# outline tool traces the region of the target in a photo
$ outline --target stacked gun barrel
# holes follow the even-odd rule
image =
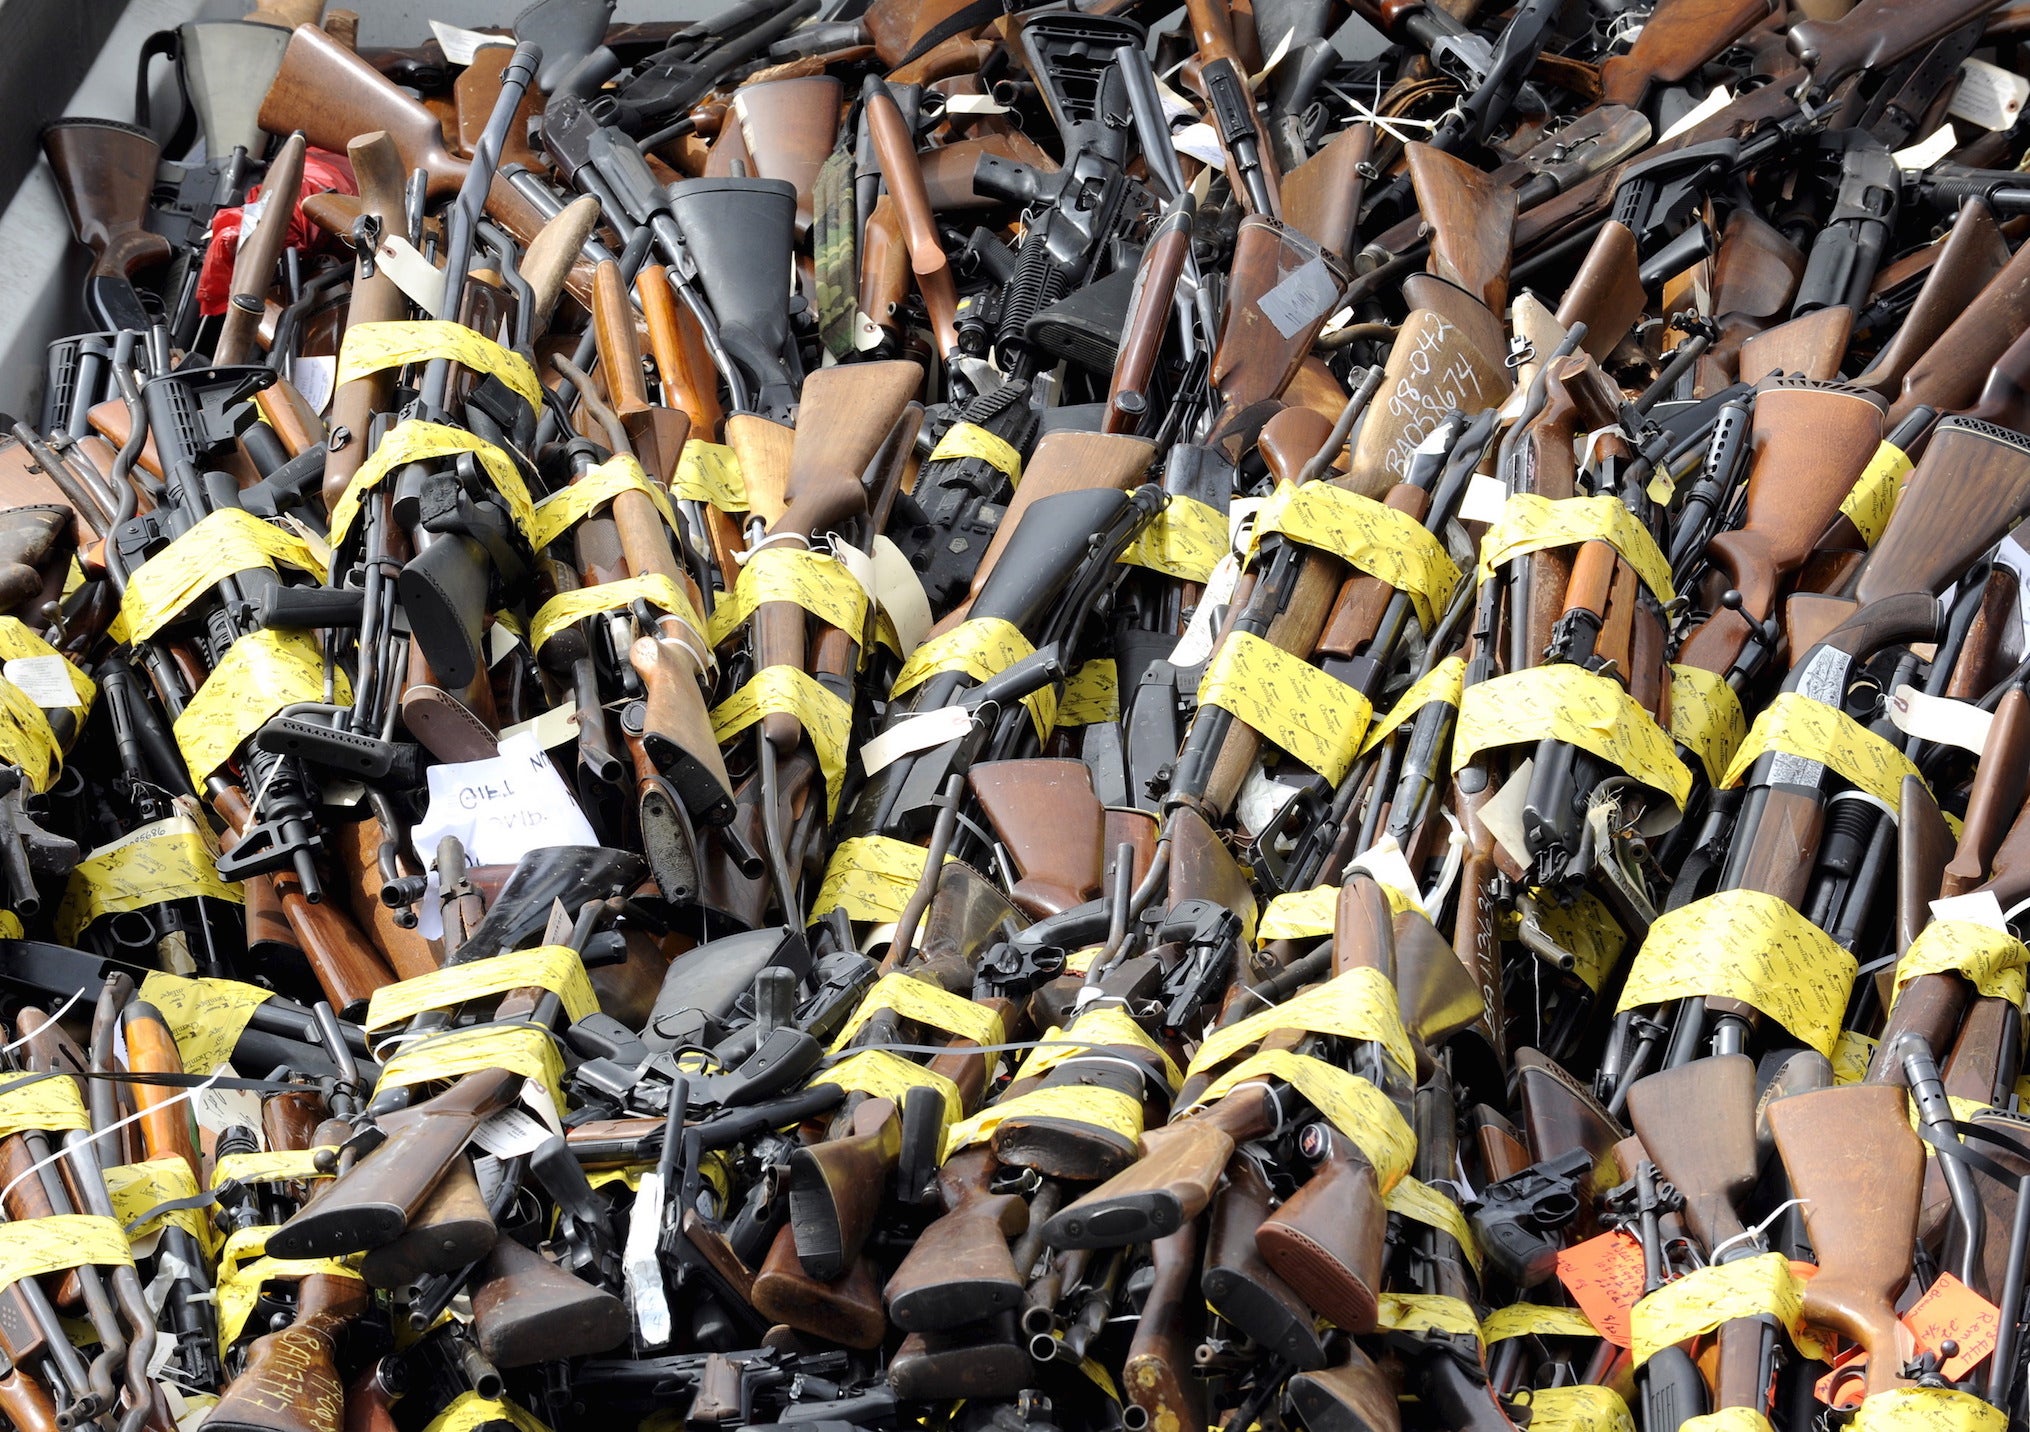
[[[744,0],[710,19],[615,21],[613,0],[547,0],[415,50],[363,47],[359,15],[268,1],[154,36],[138,55],[138,114],[63,118],[42,131],[88,328],[49,347],[40,410],[0,421],[0,1408],[15,1432],[685,1432],[798,1422],[825,1432],[1997,1432],[2030,1419],[2030,1081],[2021,1082],[2030,897],[2030,556],[2010,531],[2030,510],[2030,5],[1969,0],[1201,0],[1028,8],[969,0]]]

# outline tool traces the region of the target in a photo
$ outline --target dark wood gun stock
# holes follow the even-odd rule
[[[1349,1333],[1368,1332],[1375,1327],[1388,1219],[1374,1169],[1341,1133],[1321,1124],[1313,1127],[1324,1151],[1309,1179],[1262,1222],[1255,1234],[1256,1247],[1264,1260],[1313,1311]]]
[[[1920,405],[1948,412],[1964,409],[1976,401],[1992,366],[2030,324],[2030,245],[2024,245],[1980,290],[1971,302],[1955,312],[1942,334],[1908,365],[1900,393],[1888,411],[1891,424],[1898,422]]]
[[[612,1293],[578,1277],[513,1238],[501,1238],[486,1257],[472,1295],[474,1335],[483,1354],[499,1368],[510,1369],[609,1351],[626,1340],[631,1323],[626,1305]]]
[[[1556,310],[1556,322],[1567,330],[1580,321],[1588,325],[1583,350],[1598,362],[1604,362],[1640,316],[1647,300],[1639,274],[1639,259],[1635,235],[1625,225],[1610,219],[1604,223]]]
[[[427,1274],[455,1272],[468,1267],[494,1248],[499,1234],[468,1160],[455,1158],[396,1240],[366,1252],[359,1267],[369,1286],[403,1290]]]
[[[1789,48],[1812,74],[1815,89],[1822,93],[1853,74],[1895,62],[1998,7],[2000,0],[1864,0],[1835,21],[1801,20],[1788,31]]]
[[[1149,1245],[1153,1276],[1123,1364],[1123,1391],[1129,1403],[1143,1410],[1151,1428],[1195,1428],[1206,1423],[1205,1391],[1193,1367],[1193,1355],[1203,1329],[1202,1302],[1195,1287],[1201,1236],[1196,1221]]]
[[[938,1187],[946,1211],[911,1245],[883,1290],[891,1321],[905,1331],[934,1332],[1019,1307],[1026,1287],[1024,1272],[1016,1267],[1008,1244],[1028,1227],[1028,1207],[1018,1195],[991,1192],[995,1161],[986,1147],[976,1147],[953,1154],[938,1172]]]
[[[1898,821],[1897,951],[1904,953],[1930,918],[1930,902],[1938,897],[1945,865],[1953,853],[1953,838],[1934,797],[1922,780],[1905,777],[1900,794]]]
[[[1665,0],[1657,6],[1628,53],[1610,57],[1600,66],[1601,100],[1606,103],[1640,107],[1652,83],[1676,83],[1691,75],[1771,12],[1770,0]]]
[[[366,1310],[371,1298],[365,1283],[353,1277],[321,1273],[304,1277],[298,1285],[296,1319],[286,1327],[259,1337],[248,1350],[244,1371],[230,1383],[207,1419],[232,1432],[344,1432],[344,1385],[335,1366],[336,1344],[343,1330]]]
[[[1912,367],[1970,307],[2007,264],[2010,250],[1989,207],[1975,198],[1962,205],[1913,303],[1899,326],[1871,363],[1853,382],[1893,399],[1899,394]]]
[[[291,134],[271,162],[262,183],[260,218],[250,226],[243,222],[233,268],[231,294],[213,353],[213,361],[224,366],[246,362],[255,352],[255,337],[301,188],[307,146],[301,132]]]
[[[1281,199],[1284,222],[1316,243],[1320,248],[1342,262],[1352,259],[1355,226],[1365,185],[1365,171],[1375,143],[1371,125],[1359,122],[1337,133],[1308,160],[1289,171],[1282,180]]]
[[[1326,1362],[1323,1344],[1312,1309],[1264,1258],[1258,1238],[1270,1213],[1271,1197],[1265,1176],[1252,1159],[1233,1158],[1210,1214],[1201,1287],[1209,1307],[1265,1348],[1302,1369],[1322,1368]]]
[[[1979,885],[2023,805],[2026,786],[2030,786],[2030,699],[2020,687],[2009,690],[1997,705],[1975,773],[1956,850],[1944,869],[1939,895],[1947,898],[1963,894]]]
[[[1891,521],[1854,581],[1850,593],[1863,606],[1905,593],[1940,594],[1973,560],[2002,537],[2030,508],[2030,437],[1984,423],[1948,418],[1935,429],[1923,456],[1908,479]]]
[[[1141,1160],[1060,1211],[1044,1227],[1045,1242],[1060,1248],[1120,1246],[1165,1236],[1193,1222],[1207,1206],[1237,1142],[1259,1137],[1277,1121],[1265,1089],[1242,1087],[1195,1115],[1143,1133]]]
[[[1289,332],[1262,307],[1264,298],[1300,268],[1316,262],[1332,285],[1343,287],[1346,275],[1336,260],[1292,227],[1261,215],[1250,215],[1241,221],[1236,241],[1225,321],[1211,363],[1211,382],[1219,398],[1219,410],[1206,441],[1236,447],[1273,412],[1268,406],[1286,390],[1334,306],[1326,302],[1312,317]]]
[[[1090,768],[1080,761],[1041,758],[974,764],[968,775],[970,786],[990,827],[1007,847],[1020,879],[1008,894],[1012,902],[1036,919],[1097,898],[1101,887],[1105,811],[1094,793]]]
[[[1479,299],[1491,313],[1504,312],[1507,303],[1508,272],[1515,240],[1517,199],[1514,189],[1494,183],[1490,176],[1459,158],[1426,144],[1413,142],[1405,146],[1405,155],[1419,210],[1431,228],[1429,271]]]
[[[592,316],[600,374],[606,386],[608,404],[616,415],[625,419],[649,407],[633,308],[629,299],[628,286],[617,262],[605,261],[595,267]]]
[[[93,250],[93,276],[125,279],[171,258],[170,242],[144,227],[161,150],[152,136],[141,129],[105,120],[65,119],[46,127],[42,134],[43,150],[49,159],[76,238]]]
[[[788,181],[797,191],[797,231],[801,236],[812,223],[812,196],[817,174],[831,153],[838,128],[843,94],[839,78],[821,74],[746,83],[733,90],[731,112],[751,158],[751,173],[758,177]]]
[[[1185,209],[1178,220],[1167,219],[1148,244],[1138,267],[1110,384],[1104,433],[1134,435],[1149,405],[1149,388],[1169,326],[1175,292],[1191,250],[1190,211]]]

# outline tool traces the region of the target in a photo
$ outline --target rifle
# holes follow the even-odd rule
[[[937,1191],[945,1210],[909,1248],[883,1291],[891,1322],[906,1332],[943,1331],[1016,1309],[1021,1304],[1026,1286],[1026,1270],[1017,1264],[1009,1244],[1027,1230],[1032,1211],[1018,1192],[1004,1189],[1005,1178],[996,1178],[995,1157],[983,1146],[954,1153],[937,1172]]]
[[[169,261],[173,251],[167,240],[144,227],[160,151],[152,135],[143,129],[106,120],[63,119],[46,126],[40,135],[76,238],[92,250],[94,261],[86,281],[85,303],[99,328],[147,331],[151,321],[133,286],[134,276]]]
[[[335,1362],[338,1341],[345,1329],[365,1312],[371,1300],[366,1287],[358,1278],[320,1272],[303,1278],[297,1285],[297,1316],[288,1326],[257,1338],[247,1351],[245,1364],[209,1415],[231,1432],[342,1432],[346,1392]]]
[[[474,1335],[480,1350],[497,1367],[512,1369],[569,1357],[581,1357],[608,1351],[627,1339],[630,1324],[626,1305],[615,1294],[577,1277],[514,1238],[501,1237],[478,1268],[472,1293]]]
[[[213,363],[223,366],[246,363],[253,357],[256,329],[264,311],[267,292],[283,248],[302,183],[306,142],[300,133],[290,135],[268,167],[262,184],[263,201],[260,219],[243,227],[236,253],[227,310],[213,348]]]
[[[1940,39],[1995,9],[1999,0],[1958,0],[1916,7],[1898,4],[1896,0],[1864,0],[1837,20],[1803,20],[1791,26],[1786,38],[1791,51],[1809,72],[1811,97],[1823,96],[1848,76],[1886,66]]]
[[[1698,72],[1703,66],[1772,12],[1770,0],[1663,0],[1643,26],[1634,45],[1625,54],[1612,55],[1600,65],[1602,103],[1642,107],[1653,84],[1677,84]]]

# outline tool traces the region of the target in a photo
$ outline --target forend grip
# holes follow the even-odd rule
[[[278,586],[267,588],[262,601],[261,623],[267,629],[357,628],[363,619],[364,590],[357,588],[339,589],[308,586]]]

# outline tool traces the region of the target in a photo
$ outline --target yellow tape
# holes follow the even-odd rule
[[[884,1049],[870,1048],[858,1051],[812,1077],[810,1085],[828,1084],[892,1101],[900,1109],[909,1089],[927,1086],[938,1091],[944,1103],[944,1124],[949,1129],[963,1113],[962,1095],[955,1083],[944,1075]]]
[[[0,1288],[10,1286],[21,1279],[85,1265],[106,1266],[133,1266],[130,1244],[120,1223],[111,1217],[68,1214],[42,1217],[0,1224]]]
[[[1459,1245],[1477,1276],[1483,1268],[1483,1257],[1464,1214],[1452,1198],[1413,1177],[1405,1175],[1387,1195],[1386,1205],[1389,1210],[1406,1218],[1450,1235]]]
[[[572,526],[625,491],[640,491],[650,498],[673,533],[680,530],[667,492],[650,482],[636,457],[622,452],[587,470],[561,491],[541,501],[534,510],[528,535],[532,546],[538,550],[548,546]]]
[[[127,1227],[165,1203],[196,1198],[199,1192],[192,1168],[178,1155],[166,1155],[142,1163],[107,1166],[102,1172],[116,1220]],[[202,1248],[211,1246],[211,1230],[195,1208],[185,1208],[154,1215],[134,1231],[137,1239],[157,1229],[172,1225],[187,1232]]]
[[[826,553],[795,546],[765,546],[751,553],[738,574],[733,591],[716,605],[708,634],[716,647],[744,624],[762,603],[791,602],[858,641],[865,633],[870,597],[844,563]]]
[[[1772,1425],[1764,1415],[1751,1407],[1721,1408],[1714,1412],[1686,1419],[1679,1427],[1678,1432],[1773,1432]]]
[[[982,683],[1035,653],[1035,648],[1015,625],[997,617],[974,618],[925,641],[906,659],[889,693],[892,701],[940,673],[959,671]],[[1056,723],[1057,700],[1053,688],[1047,687],[1022,700],[1031,714],[1040,741],[1047,740]]]
[[[2006,1413],[1975,1396],[1947,1388],[1906,1387],[1879,1392],[1863,1399],[1850,1424],[1851,1432],[2004,1432],[2010,1423]]]
[[[155,1006],[172,1032],[187,1074],[209,1075],[226,1063],[257,1006],[271,997],[271,992],[246,983],[216,978],[188,978],[158,971],[147,974],[139,991],[139,998]]]
[[[1415,1135],[1394,1103],[1369,1081],[1318,1059],[1281,1048],[1258,1052],[1216,1080],[1193,1107],[1209,1105],[1242,1083],[1275,1076],[1291,1084],[1360,1149],[1376,1172],[1378,1184],[1385,1196],[1409,1170],[1416,1150]]]
[[[1872,548],[1880,538],[1894,511],[1904,483],[1914,468],[1911,460],[1903,450],[1885,440],[1880,444],[1853,488],[1840,504],[1839,512],[1848,518],[1860,533],[1865,546]]]
[[[1005,1038],[1001,1018],[996,1012],[934,985],[901,973],[892,973],[882,977],[867,994],[834,1041],[830,1052],[839,1053],[868,1020],[882,1010],[892,1010],[903,1018],[982,1045],[1000,1044]]]
[[[549,1428],[531,1413],[513,1403],[483,1398],[477,1393],[468,1391],[457,1398],[425,1428],[425,1432],[472,1432],[491,1423],[507,1422],[519,1432],[550,1432]]]
[[[1209,1035],[1191,1060],[1187,1073],[1196,1074],[1213,1068],[1273,1032],[1291,1030],[1373,1041],[1382,1045],[1405,1073],[1413,1075],[1416,1067],[1411,1044],[1401,1020],[1396,991],[1386,975],[1372,967],[1358,966],[1324,983],[1311,986],[1280,1005],[1259,1012]]]
[[[940,461],[970,458],[983,460],[1004,474],[1014,484],[1019,484],[1022,464],[1019,451],[1003,439],[983,427],[967,422],[957,422],[947,429],[932,452],[929,461]]]
[[[273,1228],[262,1227],[237,1230],[227,1238],[220,1255],[215,1291],[215,1307],[218,1317],[219,1346],[223,1350],[238,1339],[259,1299],[261,1287],[270,1279],[297,1279],[323,1274],[359,1279],[361,1274],[340,1259],[283,1259],[264,1257],[265,1243]]]
[[[1051,1118],[1090,1126],[1120,1135],[1132,1143],[1140,1138],[1145,1126],[1142,1100],[1121,1091],[1097,1085],[1064,1084],[1030,1090],[1012,1099],[1004,1100],[951,1127],[946,1143],[945,1156],[988,1139],[1005,1122],[1013,1118]]]
[[[93,705],[97,692],[96,684],[72,661],[14,617],[0,617],[0,660],[54,656],[64,661],[71,684],[79,699],[70,705],[82,718]]]
[[[1576,961],[1572,972],[1596,994],[1602,990],[1628,940],[1606,905],[1590,892],[1582,892],[1570,907],[1560,906],[1550,896],[1540,894],[1535,906],[1536,919],[1545,934],[1562,949],[1572,954]]]
[[[599,1004],[578,952],[566,945],[545,945],[454,966],[378,988],[371,997],[364,1026],[369,1034],[406,1021],[426,1011],[452,1008],[465,1002],[517,988],[536,987],[557,993],[568,1018],[574,1022],[599,1010]]]
[[[1352,764],[1373,711],[1366,697],[1336,678],[1250,633],[1231,632],[1208,663],[1198,691],[1198,702],[1227,710],[1270,742],[1337,786]]]
[[[565,1107],[562,1093],[563,1063],[552,1038],[546,1031],[525,1025],[506,1024],[451,1031],[407,1046],[386,1061],[376,1091],[454,1079],[466,1073],[498,1068],[518,1073],[544,1084],[559,1108]]]
[[[1378,1299],[1378,1327],[1404,1332],[1437,1332],[1454,1335],[1469,1335],[1478,1340],[1483,1340],[1483,1333],[1470,1305],[1462,1300],[1441,1295],[1384,1293]]]
[[[1424,707],[1435,702],[1443,702],[1456,708],[1460,703],[1464,686],[1465,663],[1463,658],[1451,657],[1442,661],[1404,693],[1384,718],[1370,728],[1360,747],[1360,755],[1375,747]]]
[[[1452,747],[1452,767],[1456,772],[1469,764],[1478,753],[1491,748],[1550,739],[1578,746],[1650,786],[1669,794],[1681,810],[1692,786],[1690,772],[1677,757],[1674,743],[1649,713],[1613,680],[1571,664],[1560,663],[1533,668],[1475,683],[1464,690]]]
[[[2025,1004],[2025,966],[2030,963],[2030,950],[2006,931],[1964,920],[1935,920],[1924,928],[1898,962],[1894,978],[1894,993],[1899,996],[1906,982],[1920,975],[1951,972],[1965,975],[1984,996],[2005,999],[2020,1008]]]
[[[1670,668],[1670,736],[1697,754],[1712,781],[1719,784],[1746,735],[1746,723],[1739,697],[1721,676],[1695,666],[1674,663]]]
[[[864,836],[842,839],[828,861],[820,889],[811,907],[810,920],[815,921],[835,908],[843,908],[852,920],[879,923],[897,919],[917,886],[928,854],[923,848],[884,836]]]
[[[1720,784],[1727,787],[1739,783],[1763,754],[1775,751],[1819,762],[1894,809],[1900,809],[1903,777],[1919,774],[1913,763],[1895,746],[1835,708],[1795,691],[1779,693],[1758,715]]]
[[[745,512],[750,504],[737,455],[730,447],[693,437],[687,439],[672,478],[672,490],[680,499],[704,502],[725,512]]]
[[[1803,1289],[1784,1254],[1773,1252],[1698,1269],[1638,1299],[1631,1312],[1631,1359],[1640,1366],[1658,1351],[1712,1331],[1730,1320],[1771,1315],[1786,1328],[1796,1346],[1810,1358],[1824,1360],[1828,1352],[1801,1328]]]
[[[23,937],[24,931],[18,916],[11,911],[0,911],[0,938],[11,939],[19,939]]]
[[[1618,1009],[1623,1011],[1689,997],[1725,997],[1745,1002],[1775,1020],[1803,1043],[1830,1057],[1857,968],[1855,957],[1777,896],[1750,890],[1720,892],[1659,916],[1631,964]]]
[[[120,608],[129,642],[142,642],[155,635],[222,580],[242,571],[274,568],[278,561],[321,579],[326,569],[302,539],[239,508],[223,508],[210,513],[131,574]]]
[[[1121,710],[1117,665],[1113,658],[1094,658],[1083,663],[1067,681],[1056,714],[1056,725],[1060,727],[1080,726],[1121,720]]]
[[[1280,534],[1302,545],[1331,552],[1359,572],[1372,576],[1409,595],[1420,624],[1428,630],[1460,581],[1461,573],[1438,537],[1416,519],[1381,502],[1327,482],[1280,485],[1257,513],[1251,542],[1256,547],[1269,534]]]
[[[12,682],[0,678],[0,759],[19,767],[31,790],[39,793],[47,789],[61,765],[61,750],[46,714],[36,702]]]
[[[0,1139],[25,1131],[59,1132],[91,1129],[76,1081],[68,1076],[22,1074],[0,1081],[0,1087],[15,1085],[0,1094]]]
[[[210,1184],[215,1189],[231,1180],[243,1183],[292,1182],[329,1178],[335,1176],[319,1169],[315,1160],[321,1152],[337,1153],[334,1145],[314,1149],[273,1151],[226,1155],[216,1160]]]
[[[240,745],[285,706],[300,701],[324,701],[324,661],[315,639],[306,632],[263,629],[238,638],[173,723],[174,735],[198,787],[233,755]],[[351,701],[351,687],[343,668],[336,671],[334,700],[342,704]]]
[[[1596,540],[1607,542],[1626,560],[1660,603],[1674,600],[1669,563],[1651,535],[1617,497],[1605,496],[1553,500],[1526,493],[1511,494],[1501,513],[1482,538],[1476,579],[1486,582],[1500,565],[1526,553]]]
[[[1108,1005],[1093,1007],[1077,1017],[1067,1029],[1051,1028],[1042,1038],[1039,1047],[1031,1050],[1015,1073],[1015,1079],[1038,1077],[1087,1049],[1111,1044],[1137,1047],[1157,1061],[1173,1094],[1181,1088],[1184,1077],[1168,1054],[1120,1007]]]
[[[591,614],[628,607],[638,598],[675,617],[697,635],[698,656],[709,658],[710,650],[702,635],[705,625],[683,588],[665,574],[653,573],[563,592],[544,603],[531,619],[529,633],[531,652],[537,651],[560,631]]]
[[[365,496],[394,470],[409,463],[471,451],[500,493],[516,523],[526,533],[532,527],[533,503],[526,486],[511,459],[497,447],[472,434],[456,428],[412,419],[395,425],[361,466],[332,510],[327,540],[334,553],[342,546],[360,512]]]
[[[1142,567],[1191,583],[1204,584],[1229,549],[1229,528],[1226,516],[1209,505],[1182,495],[1172,495],[1158,515],[1137,534],[1117,561]]]
[[[188,816],[177,815],[149,824],[93,852],[74,868],[55,919],[55,930],[66,943],[74,943],[79,932],[102,915],[136,910],[175,899],[203,896],[242,905],[245,898],[237,882],[227,883],[216,874],[217,854],[208,837]]]
[[[1879,1042],[1876,1038],[1848,1029],[1842,1029],[1830,1056],[1835,1085],[1857,1084],[1863,1081]]]
[[[542,390],[536,371],[528,359],[462,324],[438,320],[399,320],[348,325],[342,340],[334,383],[339,386],[389,368],[442,357],[469,369],[493,376],[524,398],[533,410],[542,410]]]
[[[732,695],[709,713],[716,742],[726,743],[768,714],[793,715],[802,725],[815,750],[827,787],[828,815],[835,817],[844,777],[852,720],[852,709],[844,699],[798,668],[780,665],[762,668]]]
[[[1596,1338],[1600,1335],[1581,1309],[1569,1307],[1520,1303],[1493,1310],[1482,1324],[1487,1342],[1492,1343],[1520,1336],[1572,1336]]]
[[[1322,885],[1303,892],[1290,892],[1274,897],[1262,915],[1255,939],[1260,945],[1276,940],[1314,938],[1334,934],[1336,922],[1336,908],[1340,886]],[[1378,881],[1393,916],[1422,911],[1405,892]]]
[[[1596,1385],[1567,1385],[1534,1390],[1527,1394],[1530,1432],[1636,1432],[1634,1420],[1621,1396],[1610,1388]],[[1678,1428],[1680,1432],[1690,1425],[1689,1421]]]

